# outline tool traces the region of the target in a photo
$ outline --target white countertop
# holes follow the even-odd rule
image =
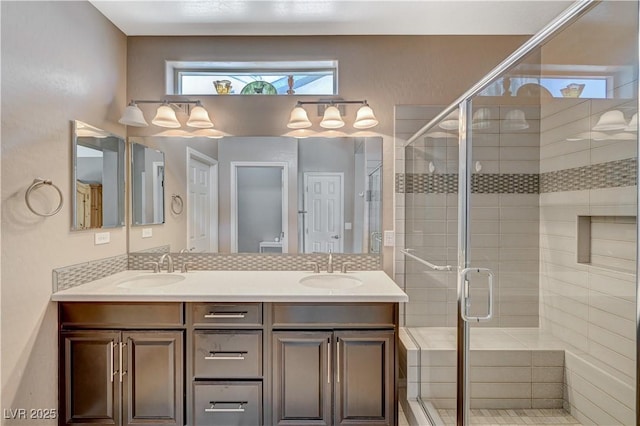
[[[302,271],[194,271],[184,274],[163,272],[159,274],[147,271],[128,270],[72,288],[57,292],[52,295],[52,301],[112,302],[194,302],[198,301],[219,302],[391,302],[408,302],[408,297],[393,280],[382,271],[357,271],[345,273],[333,272],[332,277],[350,277],[361,281],[362,285],[344,289],[327,289],[310,287],[300,284],[299,280],[305,277],[329,275],[325,273],[316,274]],[[123,288],[122,283],[134,277],[142,276],[153,278],[159,275],[170,275],[183,276],[184,280],[177,283],[147,288]]]

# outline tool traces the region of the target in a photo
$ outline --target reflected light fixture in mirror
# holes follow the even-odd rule
[[[592,130],[598,131],[602,131],[623,130],[627,127],[626,121],[622,112],[618,110],[612,110],[606,112],[602,114],[598,121]]]
[[[638,113],[635,113],[632,117],[628,125],[627,126],[624,130],[626,131],[637,132],[638,130]]]
[[[529,125],[525,118],[525,112],[519,109],[515,109],[507,112],[505,119],[502,124],[504,130],[511,131],[524,130],[529,128]]]
[[[284,134],[283,136],[296,138],[297,139],[303,139],[315,136],[317,135],[317,132],[307,129],[296,129],[291,131]]]
[[[473,113],[472,124],[472,129],[481,130],[488,129],[490,126],[490,116],[491,116],[489,108],[480,108]]]
[[[146,127],[148,126],[143,113],[137,105],[142,103],[161,104],[158,108],[152,124],[162,127],[169,128],[177,128],[181,127],[176,115],[175,110],[181,111],[190,116],[186,126],[197,128],[210,128],[214,126],[209,117],[209,115],[202,105],[200,101],[183,100],[174,102],[170,102],[166,100],[132,100],[127,107],[118,122],[127,126],[140,127]],[[192,103],[196,106],[191,107]]]
[[[438,124],[438,125],[441,129],[448,130],[458,130],[459,124],[458,119],[459,121],[459,111],[460,110],[456,109],[446,117],[447,118]]]
[[[220,139],[226,136],[232,136],[229,134],[218,130],[212,129],[201,129],[195,130],[191,132],[181,129],[170,129],[155,134],[152,136],[163,137],[179,137],[188,138],[201,137],[213,139]]]

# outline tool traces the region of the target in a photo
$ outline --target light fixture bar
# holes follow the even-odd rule
[[[152,121],[152,123],[161,127],[178,128],[181,126],[170,106],[182,111],[190,117],[186,124],[190,127],[203,128],[210,128],[214,126],[202,105],[200,100],[170,100],[166,99],[160,100],[139,100],[133,99],[125,111],[119,122],[126,125],[138,127],[144,127],[148,126],[142,112],[137,106],[137,104],[160,104],[155,117]]]
[[[343,109],[337,107],[343,105],[356,104],[361,106],[358,111],[353,127],[360,129],[367,129],[376,126],[378,123],[373,111],[366,100],[319,100],[317,101],[298,101],[291,113],[290,119],[287,127],[293,129],[300,129],[310,127],[311,123],[308,118],[304,110],[303,105],[326,105],[325,110],[318,109],[318,114],[324,116],[319,125],[326,129],[337,129],[343,127],[345,123],[341,116],[345,113]]]
[[[328,105],[351,104],[356,104],[367,105],[367,101],[366,100],[358,101],[332,100],[322,100],[320,101],[299,101],[298,100],[297,105]]]

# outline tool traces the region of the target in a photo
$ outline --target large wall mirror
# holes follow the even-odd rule
[[[131,143],[131,176],[132,212],[132,225],[137,226],[155,224],[161,224],[165,222],[165,200],[164,195],[165,157],[163,152],[137,143]]]
[[[134,228],[130,234],[130,252],[145,251],[169,244],[171,251],[239,253],[307,253],[331,251],[337,253],[381,253],[382,199],[382,137],[352,138],[318,138],[298,139],[282,137],[227,137],[219,139],[165,137],[132,137],[132,147],[141,146],[165,152],[164,174],[167,205],[165,223],[152,228],[153,238],[143,238],[143,232]]]
[[[80,121],[73,121],[72,149],[73,163],[73,193],[72,230],[79,230],[118,227],[124,226],[125,160],[125,140],[121,137]]]

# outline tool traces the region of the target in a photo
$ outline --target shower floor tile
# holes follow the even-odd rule
[[[502,426],[507,425],[533,425],[580,426],[581,424],[573,417],[568,413],[562,409],[510,409],[506,410],[500,409],[471,409],[472,416],[469,422],[472,425],[498,425]],[[456,416],[455,410],[437,409],[438,413],[445,425],[455,425]]]

